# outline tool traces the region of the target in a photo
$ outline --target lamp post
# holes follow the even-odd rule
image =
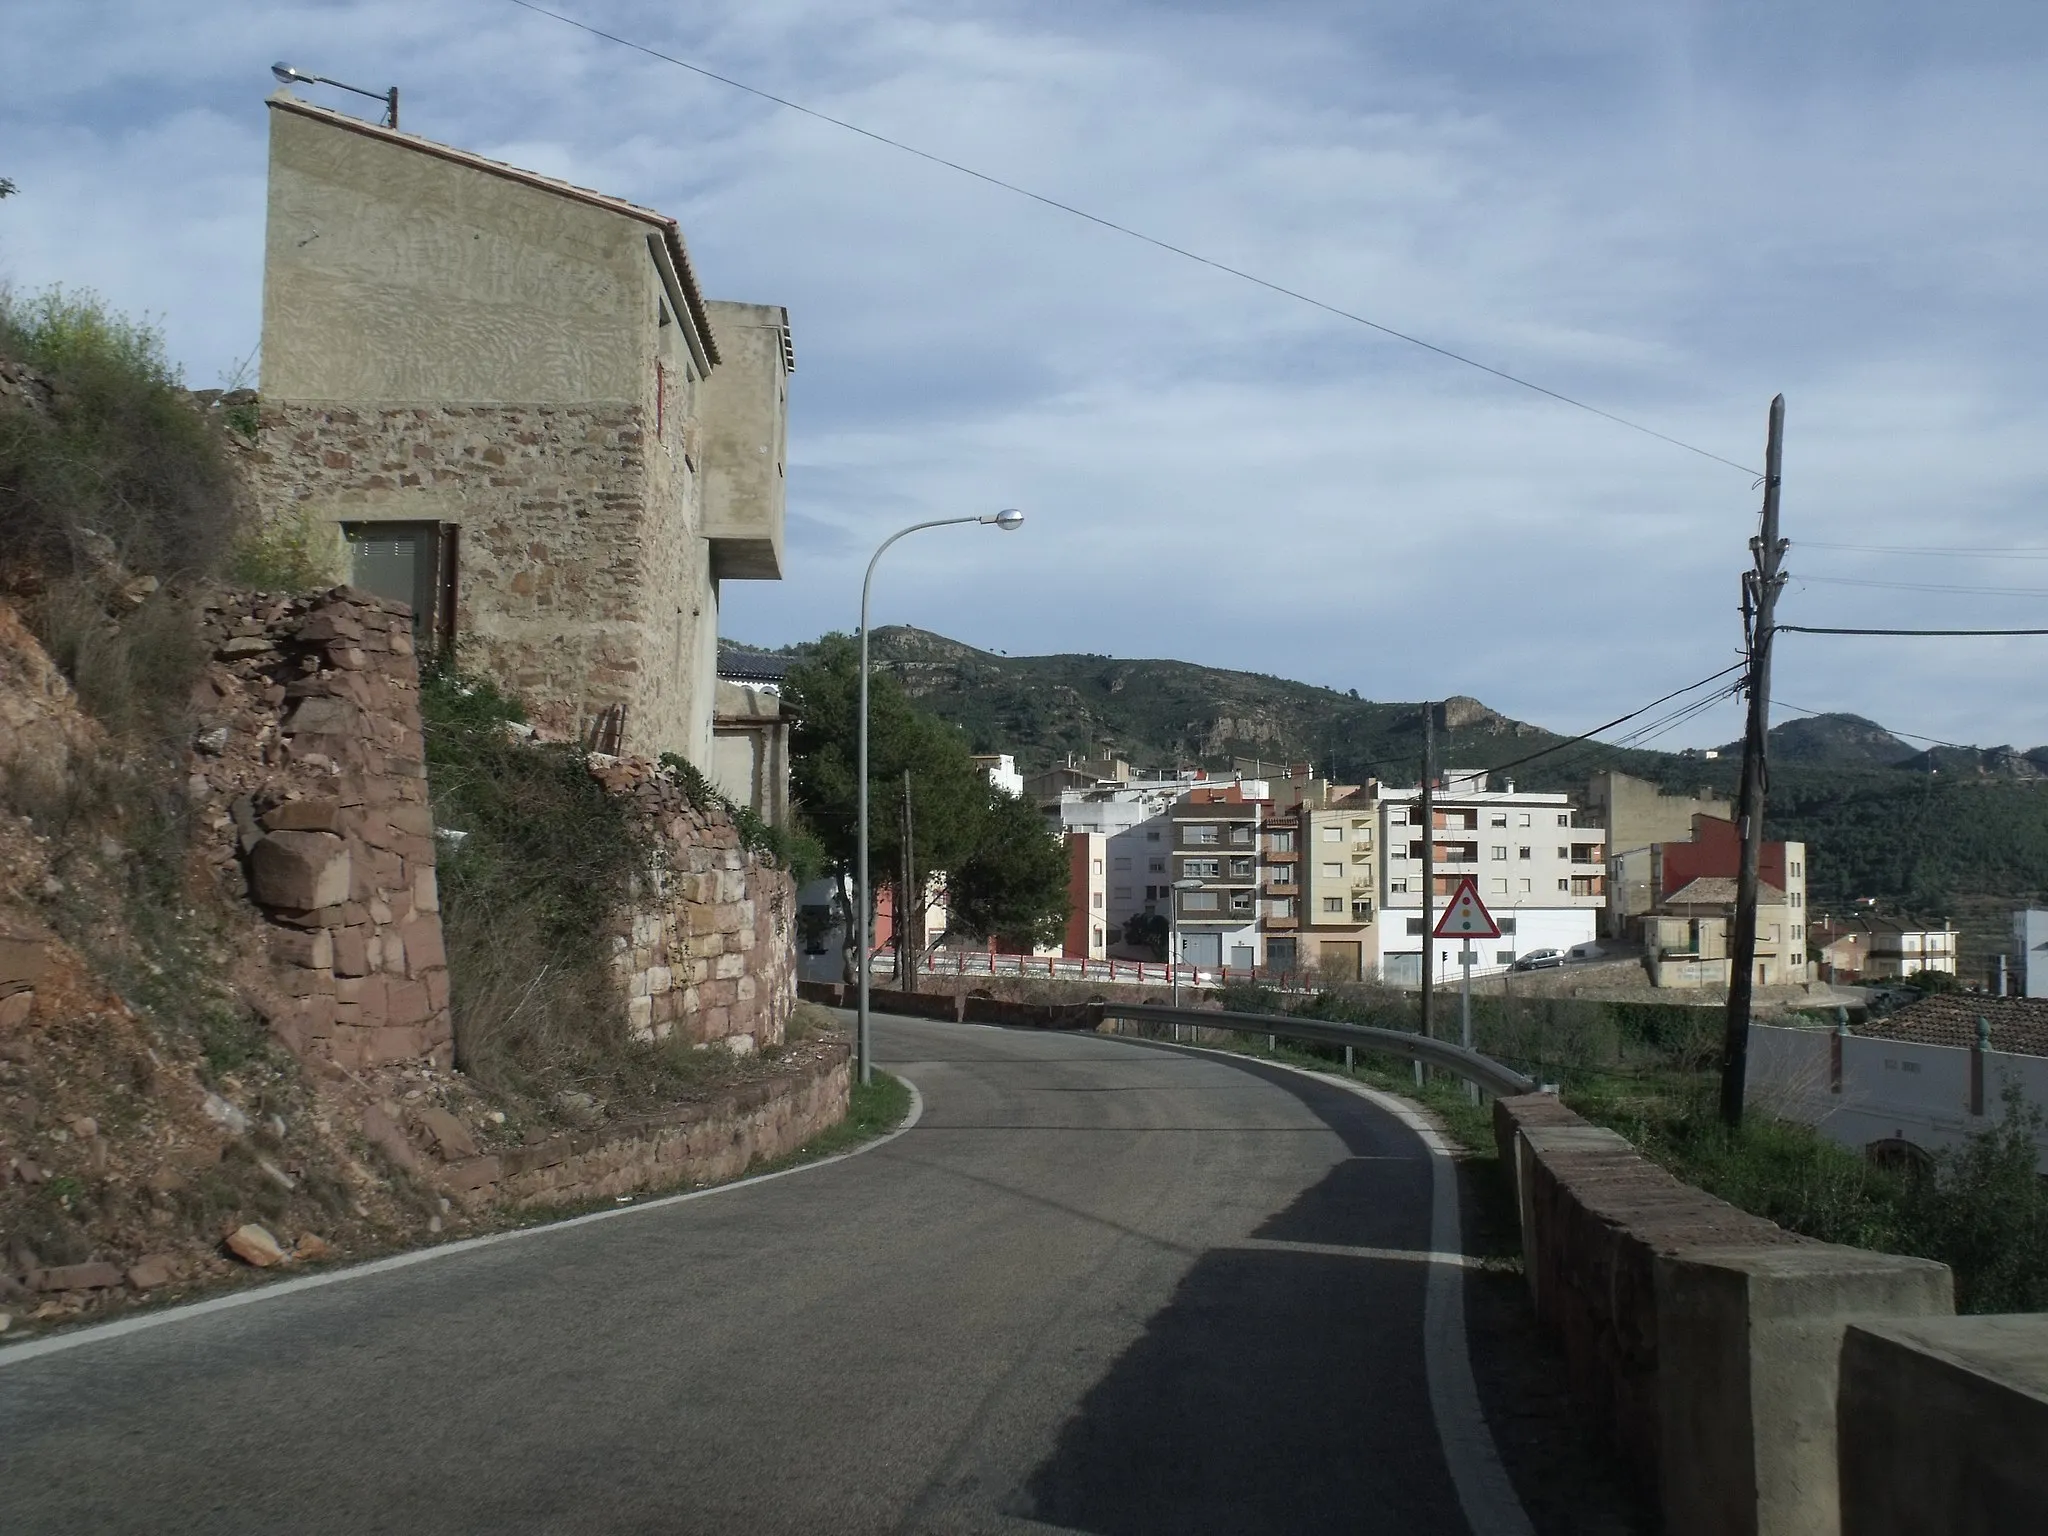
[[[1180,958],[1177,949],[1177,920],[1179,905],[1179,893],[1202,888],[1206,882],[1196,877],[1172,880],[1169,892],[1169,933],[1168,956],[1173,1006],[1178,1007],[1180,1000],[1180,981],[1178,965]]]
[[[282,83],[288,85],[298,82],[323,84],[366,97],[384,102],[387,109],[388,126],[395,130],[398,126],[398,89],[395,85],[384,92],[372,91],[332,79],[300,71],[283,61],[271,65],[272,74]]]
[[[993,514],[931,520],[904,527],[882,542],[868,564],[862,590],[859,631],[857,888],[859,947],[855,1048],[858,1083],[866,1086],[871,1080],[870,1010],[871,952],[874,943],[869,861],[869,598],[876,565],[890,546],[909,534],[929,528],[967,524],[992,525],[1006,532],[1020,528],[1025,516],[1019,509],[1007,508]],[[901,898],[907,907],[910,893],[904,891]]]

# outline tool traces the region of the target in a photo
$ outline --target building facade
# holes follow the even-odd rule
[[[1654,783],[1612,771],[1591,776],[1582,797],[1588,820],[1608,829],[1609,887],[1602,932],[1614,938],[1633,934],[1636,919],[1655,909],[1650,850],[1654,844],[1689,839],[1694,816],[1702,814],[1732,820],[1734,812],[1730,801],[1703,791],[1693,795],[1671,794]]]
[[[676,752],[712,770],[720,583],[781,576],[787,383],[793,364],[786,313],[780,307],[706,301],[675,222],[649,209],[277,94],[269,101],[271,134],[256,489],[260,504],[331,576],[410,603],[421,642],[455,645],[463,662],[523,698],[537,725],[611,751]]]
[[[1661,842],[1650,846],[1653,910],[1634,919],[1645,947],[1645,962],[1656,984],[1666,986],[1726,986],[1730,979],[1730,946],[1742,852],[1741,837],[1732,819],[1696,812],[1689,840]],[[1809,981],[1805,844],[1797,842],[1766,842],[1761,845],[1754,982],[1759,986],[1800,985]]]

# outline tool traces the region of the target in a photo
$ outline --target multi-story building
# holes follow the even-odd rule
[[[674,219],[641,206],[279,94],[272,98],[262,329],[262,422],[252,464],[261,512],[297,532],[326,575],[410,604],[422,642],[460,644],[465,661],[524,699],[536,724],[613,752],[677,752],[712,772],[721,583],[782,575],[786,385],[793,366],[787,312],[777,306],[706,301]]]
[[[1866,921],[1870,936],[1866,972],[1867,980],[1894,979],[1925,973],[1958,974],[1958,933],[1945,918],[1939,927],[1896,918],[1872,917]]]
[[[1648,781],[1612,771],[1590,777],[1582,798],[1588,821],[1606,828],[1608,839],[1608,903],[1604,913],[1603,932],[1614,938],[1631,934],[1639,917],[1654,910],[1655,898],[1651,876],[1651,847],[1659,842],[1682,841],[1690,837],[1693,816],[1701,814],[1732,820],[1733,808],[1727,800],[1704,791],[1694,795],[1673,794]]]
[[[1650,845],[1653,910],[1636,918],[1653,980],[1661,986],[1727,985],[1742,843],[1733,820],[1696,812],[1689,841],[1665,841]],[[1761,845],[1755,961],[1757,985],[1798,985],[1809,981],[1805,849],[1800,842],[1766,842]]]
[[[1276,847],[1265,850],[1287,869],[1286,875],[1261,874],[1261,831],[1268,805],[1261,794],[1248,794],[1246,782],[1217,786],[1196,786],[1174,802],[1170,813],[1169,892],[1172,901],[1176,961],[1199,966],[1251,970],[1260,964],[1261,893],[1271,919],[1274,906],[1293,897],[1293,858]]]
[[[1487,789],[1488,774],[1480,769],[1447,772],[1434,799],[1434,827],[1419,826],[1421,787],[1376,789],[1380,814],[1380,909],[1376,920],[1380,976],[1396,985],[1420,985],[1426,952],[1436,982],[1458,977],[1460,945],[1455,941],[1426,939],[1422,910],[1425,838],[1434,844],[1434,910],[1440,913],[1462,878],[1469,876],[1503,931],[1499,940],[1479,942],[1477,972],[1499,970],[1534,948],[1568,949],[1593,940],[1607,895],[1606,829],[1585,824],[1564,794]]]
[[[1380,842],[1378,785],[1354,787],[1315,781],[1295,813],[1300,860],[1300,934],[1292,958],[1295,968],[1331,982],[1362,979],[1377,973],[1380,958],[1376,918],[1380,893],[1376,872]],[[1285,968],[1271,953],[1270,939],[1268,965]]]
[[[974,754],[971,760],[987,774],[990,784],[1015,798],[1024,795],[1024,779],[1017,769],[1013,754]]]
[[[2015,995],[2033,998],[2048,997],[2048,908],[2023,908],[2013,912],[2013,937],[2017,976],[2011,984]]]
[[[1069,916],[1059,953],[1071,957],[1101,959],[1106,957],[1109,934],[1107,908],[1107,838],[1102,832],[1070,831],[1064,836],[1069,868]]]

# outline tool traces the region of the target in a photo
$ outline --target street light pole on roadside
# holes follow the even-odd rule
[[[1177,951],[1177,920],[1180,892],[1199,889],[1204,885],[1204,881],[1194,878],[1178,879],[1172,881],[1169,888],[1169,936],[1168,951],[1169,973],[1172,984],[1172,1005],[1178,1008],[1180,1000],[1179,957]]]
[[[929,528],[967,524],[991,525],[1012,532],[1025,520],[1022,511],[1010,507],[993,514],[939,519],[913,524],[894,533],[879,546],[867,566],[862,589],[859,630],[857,891],[859,947],[855,1048],[858,1083],[866,1086],[871,1080],[870,1010],[869,1006],[873,923],[869,860],[869,600],[876,564],[891,545],[909,534]],[[903,892],[906,906],[909,892]]]

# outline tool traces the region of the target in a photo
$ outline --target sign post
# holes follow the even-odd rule
[[[1472,1049],[1471,1002],[1470,984],[1475,955],[1470,941],[1476,937],[1499,938],[1500,929],[1481,901],[1473,877],[1466,876],[1461,879],[1432,935],[1432,939],[1455,938],[1461,939],[1461,1045],[1468,1050]],[[1468,1082],[1468,1093],[1477,1102],[1477,1086]]]

